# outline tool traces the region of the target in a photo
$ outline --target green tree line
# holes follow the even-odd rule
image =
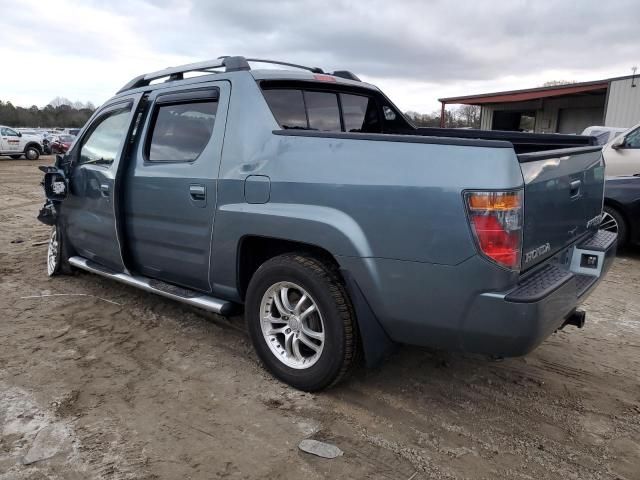
[[[58,97],[41,109],[35,105],[28,108],[18,106],[14,106],[11,102],[5,102],[0,99],[0,124],[13,127],[52,128],[50,127],[79,128],[83,126],[95,110],[95,106],[89,102],[85,104],[78,102],[72,102],[63,98]]]

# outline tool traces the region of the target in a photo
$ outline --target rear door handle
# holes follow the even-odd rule
[[[575,180],[571,182],[570,183],[570,197],[575,197],[579,195],[580,194],[581,180]]]
[[[100,191],[102,196],[105,197],[109,197],[110,193],[110,188],[109,184],[104,183],[100,185]]]
[[[190,195],[193,200],[196,201],[202,201],[206,200],[206,187],[203,185],[190,185],[189,190]]]

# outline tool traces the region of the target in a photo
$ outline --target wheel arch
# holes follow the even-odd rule
[[[43,152],[42,146],[37,142],[33,141],[29,141],[25,146],[23,152],[26,152],[27,149],[31,147],[36,148],[34,149],[38,150],[39,154],[42,154]]]
[[[237,249],[236,268],[237,287],[240,298],[244,301],[248,285],[253,275],[262,264],[272,258],[286,253],[299,252],[307,253],[323,261],[333,265],[337,270],[339,267],[339,263],[335,257],[326,249],[317,245],[275,237],[249,234],[240,238]]]
[[[336,274],[343,283],[348,294],[355,312],[356,320],[356,326],[367,366],[372,367],[379,365],[390,352],[394,350],[395,345],[382,326],[353,275],[347,270],[341,267],[337,258],[326,249],[318,245],[272,237],[268,237],[256,235],[246,235],[240,239],[237,251],[237,270],[238,292],[244,302],[246,291],[252,276],[263,263],[276,256],[287,253],[298,252],[312,256],[330,265],[336,269]]]

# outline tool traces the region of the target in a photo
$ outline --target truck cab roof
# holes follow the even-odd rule
[[[219,57],[218,59],[177,66],[137,76],[127,83],[118,91],[116,96],[126,93],[134,93],[143,88],[146,90],[158,88],[158,86],[170,82],[175,85],[205,82],[205,81],[230,79],[240,74],[252,75],[255,80],[293,80],[317,82],[328,82],[364,88],[380,92],[378,88],[370,84],[360,81],[356,75],[348,71],[335,71],[331,73],[326,73],[318,67],[310,67],[272,60],[246,58],[241,56],[233,57]],[[268,64],[276,67],[268,69],[252,69],[250,63]]]

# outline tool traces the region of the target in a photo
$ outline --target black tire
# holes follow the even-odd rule
[[[274,376],[295,388],[305,391],[316,391],[333,386],[346,377],[354,363],[359,345],[355,315],[351,302],[335,268],[309,255],[301,253],[291,253],[272,258],[259,267],[249,283],[245,306],[245,318],[254,347],[262,363]],[[316,361],[311,366],[300,369],[292,368],[276,357],[263,334],[261,304],[264,296],[271,288],[281,282],[291,282],[303,288],[311,297],[322,317],[324,338],[322,349]]]
[[[622,214],[616,209],[608,205],[604,205],[604,212],[612,217],[617,225],[618,241],[617,245],[618,249],[622,249],[627,245],[628,239],[628,229],[627,224]],[[602,225],[606,224],[604,220]],[[607,230],[611,230],[608,227]]]
[[[24,154],[26,159],[34,161],[38,159],[40,155],[40,150],[34,146],[30,145],[25,148]]]
[[[20,155],[12,155],[9,157],[15,160],[17,160],[21,158],[22,156],[22,154],[18,154]]]
[[[73,273],[72,268],[68,261],[70,255],[63,229],[58,225],[53,225],[47,249],[47,270],[48,276],[56,276],[62,274],[69,274]]]

